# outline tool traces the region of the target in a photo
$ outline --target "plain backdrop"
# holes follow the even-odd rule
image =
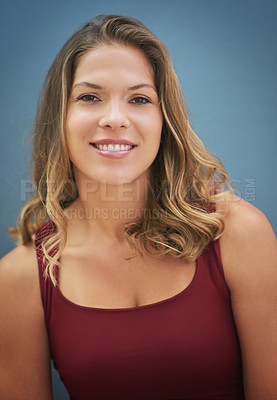
[[[140,20],[164,41],[170,52],[183,89],[193,127],[209,149],[221,158],[233,182],[236,193],[264,212],[277,233],[277,206],[276,163],[277,143],[276,136],[277,114],[277,57],[276,53],[277,19],[277,2],[273,0],[142,0],[138,1],[114,0],[23,0],[1,1],[0,29],[1,35],[1,63],[0,146],[1,164],[0,175],[1,197],[1,241],[1,256],[13,248],[14,244],[6,233],[7,228],[16,223],[18,213],[26,197],[26,182],[29,178],[29,164],[32,123],[36,108],[37,99],[47,71],[60,48],[71,34],[89,19],[99,14],[120,14],[134,17]],[[60,400],[69,399],[55,371],[53,372],[55,399]]]

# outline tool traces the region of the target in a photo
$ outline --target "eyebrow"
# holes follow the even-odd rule
[[[101,86],[93,83],[87,82],[81,82],[76,84],[75,84],[72,89],[73,90],[78,87],[81,86],[87,86],[94,89],[102,90],[105,88]],[[150,88],[154,90],[156,93],[156,88],[153,86],[149,84],[145,83],[140,83],[142,84],[133,85],[135,86],[128,87],[128,90],[136,90],[142,88]]]

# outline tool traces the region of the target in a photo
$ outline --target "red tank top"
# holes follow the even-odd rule
[[[116,399],[125,400],[244,400],[239,345],[230,305],[230,296],[224,278],[220,257],[218,241],[213,241],[196,261],[196,272],[190,285],[173,297],[151,304],[138,307],[118,309],[104,309],[76,305],[63,296],[58,286],[54,287],[49,279],[45,280],[43,276],[44,266],[41,245],[42,238],[54,229],[51,222],[42,226],[36,234],[36,244],[42,299],[50,344],[51,356],[63,382],[67,389],[72,400],[112,400]]]

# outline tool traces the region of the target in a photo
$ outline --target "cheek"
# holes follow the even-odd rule
[[[149,120],[147,126],[148,126],[147,131],[149,132],[149,136],[152,140],[153,145],[159,146],[161,138],[161,134],[162,130],[163,122],[162,114],[160,112],[156,112]]]
[[[95,118],[91,112],[81,111],[77,113],[75,112],[69,112],[67,118],[66,124],[66,128],[67,136],[69,140],[73,140],[75,138],[79,137],[79,138],[84,136],[91,132],[91,129],[95,126],[96,122]]]
[[[137,115],[139,116],[134,116],[134,120],[136,120],[137,126],[141,126],[140,127],[144,137],[145,135],[148,139],[152,138],[154,142],[155,141],[160,138],[162,129],[163,121],[163,119],[162,114],[160,110],[154,110],[154,111],[143,114]]]

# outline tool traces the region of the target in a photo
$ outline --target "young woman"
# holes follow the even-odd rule
[[[261,212],[226,189],[228,178],[220,161],[208,152],[189,125],[180,87],[169,56],[163,44],[137,20],[119,16],[104,16],[88,23],[72,36],[58,54],[47,76],[43,98],[37,113],[33,144],[34,172],[37,194],[22,210],[19,229],[10,230],[21,239],[21,244],[1,260],[0,275],[1,328],[0,335],[0,398],[7,400],[52,400],[50,365],[51,357],[72,399],[79,400],[104,399],[269,400],[277,399],[277,328],[276,307],[277,295],[276,240],[269,223]]]

